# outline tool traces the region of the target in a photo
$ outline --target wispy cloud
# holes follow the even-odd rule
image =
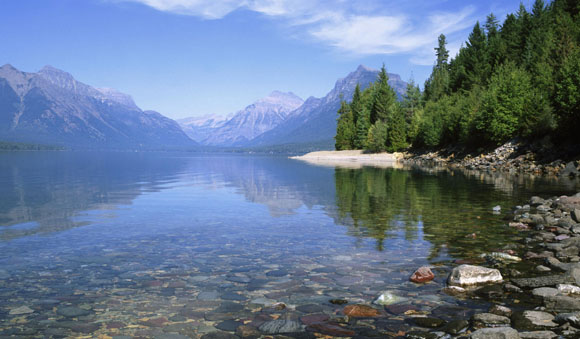
[[[282,20],[289,26],[298,30],[299,34],[332,47],[342,52],[355,56],[385,54],[409,54],[411,62],[418,64],[433,64],[433,48],[439,35],[443,33],[449,36],[464,30],[473,24],[475,8],[467,6],[456,11],[436,12],[420,15],[416,13],[407,13],[403,8],[397,8],[396,2],[390,3],[382,2],[373,4],[373,0],[334,0],[243,0],[239,1],[229,0],[113,0],[115,1],[138,2],[162,11],[197,16],[206,19],[220,19],[234,11],[243,9],[256,12],[266,16]],[[458,49],[461,40],[454,41],[450,38],[450,44],[454,49]],[[457,50],[452,50],[452,56]]]

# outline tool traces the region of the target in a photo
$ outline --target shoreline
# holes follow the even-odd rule
[[[565,151],[536,144],[527,144],[514,141],[510,141],[494,149],[476,152],[470,151],[460,147],[449,147],[436,150],[418,150],[390,153],[366,153],[362,150],[332,151],[317,151],[298,156],[293,156],[289,159],[301,160],[315,165],[359,168],[366,166],[401,168],[405,165],[430,166],[443,166],[453,169],[475,170],[491,172],[500,172],[517,175],[521,173],[545,176],[580,178],[580,155],[570,155]]]
[[[348,150],[346,151],[318,151],[312,152],[299,156],[293,156],[288,158],[306,162],[315,165],[334,167],[351,168],[360,168],[364,166],[371,166],[389,168],[398,168],[402,167],[401,161],[402,157],[402,153],[366,153],[361,150]]]

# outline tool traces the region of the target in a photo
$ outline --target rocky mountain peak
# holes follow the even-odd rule
[[[368,85],[376,80],[379,72],[378,70],[372,69],[362,65],[360,65],[355,71],[350,73],[345,77],[337,80],[333,89],[325,98],[325,102],[333,102],[340,99],[341,94],[345,100],[349,100],[351,98],[357,84],[361,85],[361,89],[368,87]]]
[[[282,92],[277,90],[272,92],[266,97],[257,100],[254,104],[259,104],[263,103],[268,104],[280,106],[285,110],[292,110],[298,107],[303,104],[303,99],[291,92]]]
[[[69,81],[74,81],[74,79],[72,75],[71,74],[61,70],[49,65],[46,65],[37,73],[41,75],[45,78],[49,80],[60,81],[64,80]]]
[[[376,71],[376,70],[361,64],[361,65],[358,66],[355,72],[361,73],[362,72],[372,72]]]
[[[104,98],[120,104],[126,107],[133,109],[139,109],[130,95],[121,92],[115,89],[111,88],[96,88],[104,97]]]

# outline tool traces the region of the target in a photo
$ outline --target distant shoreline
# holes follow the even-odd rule
[[[299,156],[293,156],[289,159],[301,160],[312,164],[326,166],[333,166],[353,168],[358,168],[364,166],[389,167],[401,167],[399,160],[403,158],[401,153],[366,153],[361,150],[348,150],[346,151],[318,151],[312,152]]]

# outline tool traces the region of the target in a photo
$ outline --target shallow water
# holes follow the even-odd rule
[[[580,189],[579,181],[538,179],[477,173],[408,169],[371,168],[355,169],[319,167],[280,157],[228,155],[212,154],[27,152],[0,154],[0,335],[44,336],[109,335],[155,337],[177,332],[194,338],[217,329],[234,330],[238,321],[258,326],[265,321],[280,318],[303,325],[298,318],[309,313],[339,315],[343,306],[328,303],[336,298],[369,304],[386,289],[406,299],[407,309],[452,317],[451,310],[487,309],[485,302],[457,300],[440,292],[454,259],[474,259],[478,254],[506,247],[522,236],[506,226],[510,207],[524,203],[533,195],[547,196],[575,193]],[[392,309],[382,320],[348,324],[358,333],[365,327],[381,333],[395,333],[409,328]],[[435,265],[436,280],[423,286],[410,283],[407,278],[418,266]],[[280,311],[269,306],[279,301],[288,306]],[[491,213],[496,204],[503,208],[500,214]],[[13,311],[23,306],[30,308],[24,312]]]

